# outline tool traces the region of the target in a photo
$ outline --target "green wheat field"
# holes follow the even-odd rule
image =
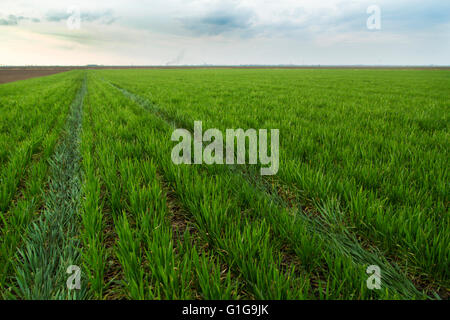
[[[78,70],[0,85],[0,298],[5,299],[403,299],[449,299],[450,273],[449,158],[450,72],[446,70],[319,69],[315,70],[276,69],[208,69],[130,70]],[[175,165],[170,158],[175,143],[170,139],[176,127],[193,131],[195,121],[203,121],[203,129],[279,129],[280,157],[278,174],[271,176],[260,176],[260,165]],[[381,289],[369,289],[367,267],[373,265],[380,267]],[[69,289],[67,268],[72,265],[80,267],[80,288]]]

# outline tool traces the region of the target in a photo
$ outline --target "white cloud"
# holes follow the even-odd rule
[[[55,1],[2,0],[0,7],[0,38],[3,44],[0,53],[1,64],[18,64],[83,64],[87,63],[108,64],[210,64],[270,64],[287,63],[304,64],[449,64],[450,5],[445,2],[434,0],[429,1],[383,0],[375,1],[382,9],[382,29],[374,33],[366,29],[367,7],[374,1],[332,0],[313,1],[301,0],[117,0],[99,2],[80,0],[75,1],[80,6],[82,21],[80,30],[69,30],[66,26],[67,8],[75,3],[70,0]],[[429,52],[416,53],[417,49],[427,47]],[[28,18],[13,19],[9,16]]]

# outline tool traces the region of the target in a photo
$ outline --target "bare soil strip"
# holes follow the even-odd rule
[[[35,70],[19,69],[18,70],[10,69],[0,70],[0,84],[33,78],[51,75],[63,72],[69,71],[71,69],[57,69],[41,70],[37,69]]]

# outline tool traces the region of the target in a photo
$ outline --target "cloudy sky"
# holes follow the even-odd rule
[[[94,1],[78,0],[41,1],[23,0],[0,0],[0,65],[81,65],[92,64],[115,65],[177,65],[204,64],[227,65],[254,64],[345,65],[363,64],[380,65],[450,65],[450,0],[372,0],[368,1],[336,0],[125,0]],[[374,5],[378,6],[380,13],[379,20],[375,11],[367,9]]]

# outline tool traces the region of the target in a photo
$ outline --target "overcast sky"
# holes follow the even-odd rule
[[[381,65],[450,65],[450,0],[388,0],[370,1],[332,0],[158,0],[116,0],[102,1],[82,0],[60,1],[0,0],[0,65],[81,65],[92,64],[115,65],[175,65],[198,64],[232,65],[249,64],[348,65],[360,64]],[[371,5],[377,5],[380,9],[380,19],[373,20],[375,11],[366,12]],[[80,13],[80,23],[78,29],[77,20],[78,8]],[[372,29],[379,20],[379,29]]]

